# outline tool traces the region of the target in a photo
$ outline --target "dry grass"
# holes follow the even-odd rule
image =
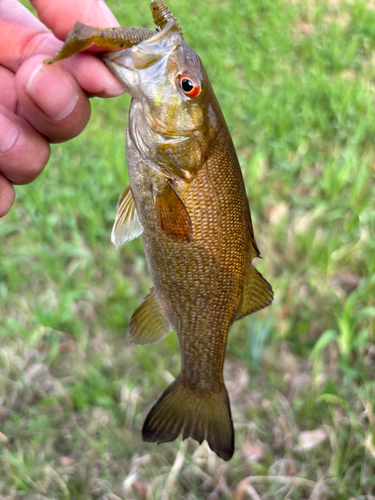
[[[234,0],[230,2],[193,2],[170,5],[183,26],[187,39],[203,59],[233,135],[248,188],[257,240],[264,258],[257,264],[276,291],[274,306],[232,325],[224,374],[232,403],[237,452],[228,464],[215,456],[205,444],[199,447],[192,440],[156,445],[141,442],[141,425],[151,405],[179,371],[179,352],[175,333],[153,346],[134,348],[125,338],[130,316],[151,284],[140,242],[136,239],[116,252],[109,240],[118,194],[127,182],[124,166],[124,121],[129,98],[112,101],[93,101],[93,117],[84,135],[68,144],[54,146],[50,165],[34,185],[18,188],[16,206],[0,225],[0,498],[8,500],[70,499],[79,500],[185,499],[282,500],[362,499],[375,497],[374,393],[375,339],[375,279],[374,139],[375,14],[368,3],[265,0]],[[149,25],[147,4],[134,10],[114,0],[109,2],[123,25]]]

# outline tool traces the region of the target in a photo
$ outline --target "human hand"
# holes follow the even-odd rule
[[[0,218],[10,210],[15,197],[13,185],[29,183],[37,177],[46,165],[50,155],[50,143],[64,142],[80,134],[85,127],[90,117],[90,104],[87,94],[102,97],[109,97],[122,94],[125,90],[99,59],[89,53],[78,54],[65,61],[48,66],[43,64],[43,60],[56,54],[74,24],[78,20],[89,25],[101,27],[115,27],[119,24],[103,0],[63,0],[30,0],[43,24],[16,0],[0,0],[0,190]],[[49,32],[45,26],[51,29],[54,35]]]

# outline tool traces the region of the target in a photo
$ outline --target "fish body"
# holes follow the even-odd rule
[[[150,7],[158,32],[142,28],[93,28],[77,21],[59,53],[44,62],[50,64],[84,50],[94,43],[107,47],[126,48],[122,51],[102,54],[102,60],[132,96],[126,139],[130,185],[121,194],[111,239],[116,247],[141,235],[154,287],[132,316],[129,327],[129,337],[134,344],[149,344],[162,338],[174,329],[178,335],[182,360],[180,375],[163,393],[146,418],[142,432],[143,440],[160,442],[173,441],[181,432],[184,439],[189,436],[201,442],[206,439],[212,450],[227,461],[234,453],[234,434],[229,401],[222,374],[228,331],[233,322],[270,304],[273,298],[272,288],[252,264],[252,258],[260,256],[255,240],[242,174],[232,141],[221,110],[199,57],[184,41],[182,29],[162,0],[152,0]]]
[[[147,261],[154,287],[130,320],[129,335],[134,344],[146,344],[156,341],[173,329],[177,332],[181,351],[181,371],[175,382],[166,389],[147,417],[143,429],[143,438],[148,441],[172,441],[182,432],[184,438],[190,436],[201,442],[205,439],[217,454],[228,461],[234,453],[234,436],[229,402],[223,379],[223,363],[229,327],[234,321],[271,303],[273,295],[271,288],[250,262],[260,255],[255,240],[242,174],[232,141],[219,105],[200,59],[184,40],[177,24],[172,20],[151,38],[121,52],[104,54],[103,60],[132,96],[126,139],[130,188],[126,189],[120,200],[112,237],[116,246],[141,234]]]

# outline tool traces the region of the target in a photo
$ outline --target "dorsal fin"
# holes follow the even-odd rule
[[[235,320],[241,319],[241,318],[267,306],[273,301],[273,292],[271,286],[250,262],[248,266],[244,284],[243,294],[241,303],[236,315]]]
[[[250,210],[249,208],[249,217],[248,221],[249,225],[249,229],[251,238],[251,243],[255,253],[254,252],[253,257],[260,257],[261,259],[261,255],[255,239],[254,230],[253,228]]]
[[[132,192],[130,186],[128,186],[121,195],[117,206],[117,212],[111,235],[111,241],[117,248],[123,244],[139,236],[143,232],[143,228],[139,221]]]

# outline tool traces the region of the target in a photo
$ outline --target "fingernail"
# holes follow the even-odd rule
[[[106,93],[108,97],[115,97],[123,94],[126,92],[126,88],[122,85],[119,82],[118,84],[114,83],[111,81],[109,81],[107,86],[106,87],[107,91]]]
[[[0,153],[4,153],[10,149],[15,143],[19,134],[19,130],[18,126],[4,115],[0,113]]]
[[[107,21],[109,27],[115,27],[120,25],[114,15],[104,1],[105,0],[97,0],[99,8],[100,8],[104,17]]]
[[[56,122],[60,121],[67,117],[74,109],[78,99],[78,95],[72,84],[71,80],[65,72],[59,65],[49,66],[42,64],[34,70],[29,79],[25,90],[31,99],[44,113],[47,117]]]

